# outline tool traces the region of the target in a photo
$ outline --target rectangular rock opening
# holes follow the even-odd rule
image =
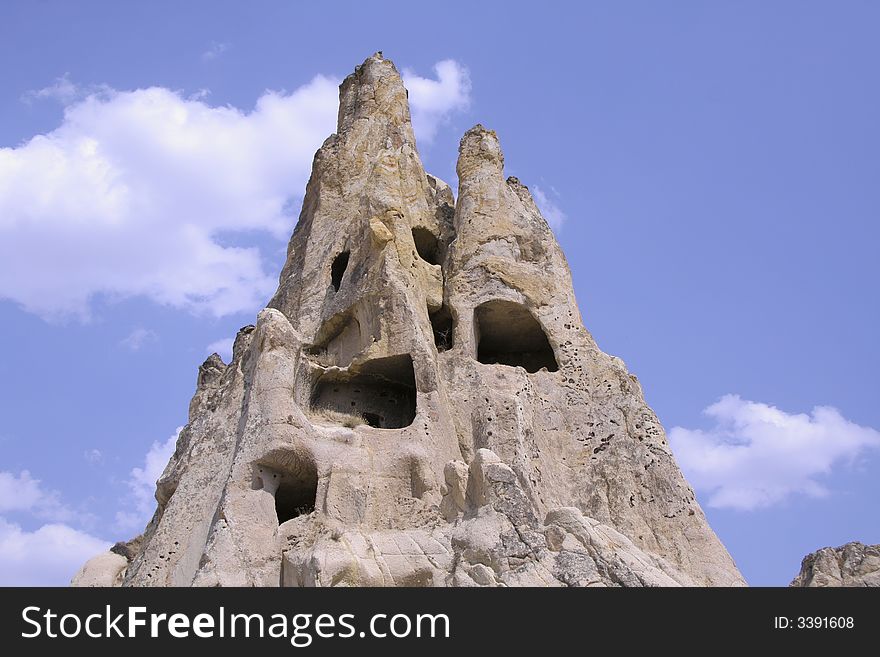
[[[545,368],[549,372],[557,371],[558,367],[553,350],[541,325],[528,309],[517,303],[500,300],[493,300],[479,305],[474,312],[474,326],[477,349],[477,360],[481,363],[523,367],[528,372],[533,373]]]
[[[416,391],[414,370],[411,355],[404,355],[373,359],[359,365],[354,372],[340,372],[332,370],[321,375],[314,384],[310,402],[310,415],[317,420],[345,426],[364,424],[383,429],[395,429],[409,426],[416,416]]]

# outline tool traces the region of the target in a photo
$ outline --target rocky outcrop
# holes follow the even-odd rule
[[[639,383],[619,359],[602,352],[582,323],[565,257],[525,185],[503,174],[504,159],[496,133],[479,125],[466,132],[458,158],[459,195],[423,169],[413,136],[406,91],[394,65],[377,53],[341,84],[338,129],[319,149],[276,293],[255,324],[240,331],[229,365],[212,355],[201,367],[187,425],[157,486],[157,510],[124,577],[124,585],[244,585],[248,586],[405,585],[742,585],[742,577],[710,527],[674,460],[660,422],[644,401]]]
[[[279,530],[288,540],[282,565],[282,586],[622,586],[677,586],[694,582],[662,558],[646,554],[619,532],[584,516],[578,508],[560,508],[548,513],[542,523],[536,518],[514,471],[489,450],[479,449],[469,467],[455,460],[446,466],[455,480],[446,490],[445,501],[458,519],[451,523],[429,516],[412,528],[368,531],[337,525],[324,525],[316,535],[313,521],[294,519]]]
[[[851,542],[836,548],[823,548],[806,556],[802,562],[800,572],[789,586],[795,587],[880,587],[880,545],[865,545],[859,542]]]

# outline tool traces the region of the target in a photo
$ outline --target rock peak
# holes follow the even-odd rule
[[[621,360],[603,353],[583,326],[565,256],[524,185],[502,175],[504,159],[497,135],[479,124],[466,133],[460,143],[458,200],[445,183],[426,173],[416,150],[405,87],[394,64],[378,53],[361,64],[340,86],[339,132],[319,149],[276,294],[253,326],[239,332],[229,365],[212,355],[201,369],[187,424],[157,485],[155,514],[136,547],[87,563],[76,581],[139,586],[317,586],[738,585],[744,583],[729,555],[715,536],[675,462],[662,427]]]
[[[378,121],[386,121],[393,125],[402,126],[411,124],[407,93],[400,74],[392,61],[383,57],[380,51],[367,58],[340,84],[340,100],[337,124],[337,133],[344,134],[359,120],[364,119]]]

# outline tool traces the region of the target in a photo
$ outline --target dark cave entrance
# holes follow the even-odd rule
[[[256,464],[254,486],[271,492],[274,488],[274,505],[279,525],[294,518],[312,513],[316,506],[318,479],[316,467],[313,463],[304,461],[285,453],[272,460],[272,465]]]
[[[440,309],[432,313],[429,312],[429,317],[432,327],[435,345],[438,352],[442,352],[451,349],[453,345],[454,319],[448,307],[444,304]]]
[[[421,258],[432,265],[436,265],[440,264],[440,251],[438,238],[430,231],[423,227],[414,227],[412,231],[413,240],[418,254]]]
[[[479,305],[474,312],[474,326],[477,348],[477,359],[480,363],[523,367],[527,372],[534,373],[545,367],[550,372],[557,371],[558,367],[553,350],[541,325],[528,309],[517,303],[500,300],[493,300]]]
[[[350,252],[346,250],[337,255],[334,259],[331,266],[331,283],[335,292],[339,290],[341,283],[349,262]]]
[[[278,525],[282,523],[297,517],[307,515],[315,510],[315,500],[318,495],[318,473],[313,471],[299,473],[299,476],[294,477],[286,474],[281,478],[281,483],[275,493],[275,512],[278,516]]]
[[[318,416],[322,416],[332,421],[345,420],[346,416],[360,418],[369,426],[386,429],[395,429],[409,426],[416,416],[416,392],[415,377],[412,359],[409,353],[370,360],[360,365],[355,373],[328,373],[320,377],[314,386],[310,402],[311,410]]]
[[[275,495],[275,507],[279,525],[289,520],[302,515],[307,515],[315,510],[317,491],[317,477],[304,481],[282,481]]]

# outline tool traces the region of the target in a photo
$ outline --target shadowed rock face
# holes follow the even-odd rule
[[[865,545],[859,542],[852,542],[836,548],[824,548],[810,554],[803,559],[800,572],[789,586],[796,587],[880,587],[880,545]]]
[[[711,529],[675,463],[662,428],[623,362],[600,351],[581,321],[564,255],[524,184],[503,175],[503,157],[496,133],[477,125],[462,137],[458,159],[459,199],[446,183],[425,173],[415,146],[405,88],[393,64],[377,53],[341,84],[338,129],[319,149],[276,294],[255,324],[239,332],[230,365],[213,356],[201,367],[188,424],[157,487],[158,508],[124,574],[124,585],[251,585],[255,586],[408,585],[742,585],[742,577]]]

